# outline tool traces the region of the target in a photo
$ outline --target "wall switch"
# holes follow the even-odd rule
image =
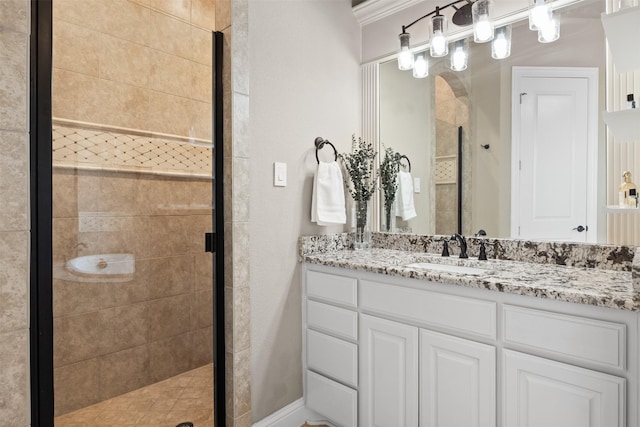
[[[416,193],[417,194],[421,192],[421,187],[420,189],[421,181],[419,177],[414,177],[414,193]]]
[[[279,187],[285,187],[287,184],[287,163],[274,162],[274,186]]]

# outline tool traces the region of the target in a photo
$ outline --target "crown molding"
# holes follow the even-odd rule
[[[423,1],[424,0],[368,0],[352,8],[355,16],[361,27],[372,23],[394,14],[400,11]]]

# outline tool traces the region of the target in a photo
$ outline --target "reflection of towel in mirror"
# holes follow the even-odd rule
[[[396,215],[401,217],[405,221],[413,218],[417,216],[414,205],[413,192],[413,180],[411,175],[409,172],[399,171],[397,177],[398,186],[397,184],[396,202],[397,204]]]
[[[319,225],[346,224],[346,214],[343,177],[338,162],[320,162],[314,176],[311,213],[311,220]]]

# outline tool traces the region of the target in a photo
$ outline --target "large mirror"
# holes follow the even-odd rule
[[[449,234],[460,231],[469,236],[482,229],[491,237],[581,241],[604,242],[603,218],[597,207],[604,204],[604,196],[601,183],[604,179],[604,165],[605,127],[598,112],[605,110],[606,43],[601,21],[605,5],[603,0],[584,0],[556,11],[561,23],[560,38],[552,43],[538,43],[537,33],[529,30],[528,19],[513,23],[511,56],[497,61],[491,57],[491,43],[476,44],[472,40],[468,42],[469,53],[468,68],[462,72],[450,70],[449,57],[429,59],[429,77],[414,78],[411,71],[401,71],[395,58],[379,63],[379,136],[381,159],[387,147],[409,158],[416,217],[403,221],[402,212],[395,211],[388,227],[385,212],[384,196],[380,196],[380,227],[382,231],[427,234]],[[515,67],[545,67],[541,70],[579,67],[590,70],[596,90],[588,94],[591,109],[597,112],[588,125],[594,140],[591,154],[585,155],[591,188],[589,196],[591,230],[601,229],[587,238],[565,234],[532,236],[518,235],[518,228],[512,224],[513,203],[521,203],[522,209],[530,209],[529,195],[513,187],[512,178],[515,167],[523,167],[513,162],[514,150],[512,143],[513,103],[528,95],[512,94]],[[550,146],[529,156],[538,169],[547,168],[549,175],[546,183],[533,183],[545,187],[552,205],[566,208],[572,200],[573,185],[551,172],[561,170],[571,174],[575,165],[563,165],[554,160],[554,147]],[[401,170],[408,173],[408,163],[403,160]],[[555,215],[553,206],[546,211],[549,217]],[[545,108],[539,100],[535,108]]]

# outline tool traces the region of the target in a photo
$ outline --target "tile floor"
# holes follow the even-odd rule
[[[88,407],[55,418],[54,423],[55,427],[131,426],[146,427],[175,427],[182,422],[189,421],[193,423],[195,427],[213,427],[213,365],[211,364],[171,378]]]

